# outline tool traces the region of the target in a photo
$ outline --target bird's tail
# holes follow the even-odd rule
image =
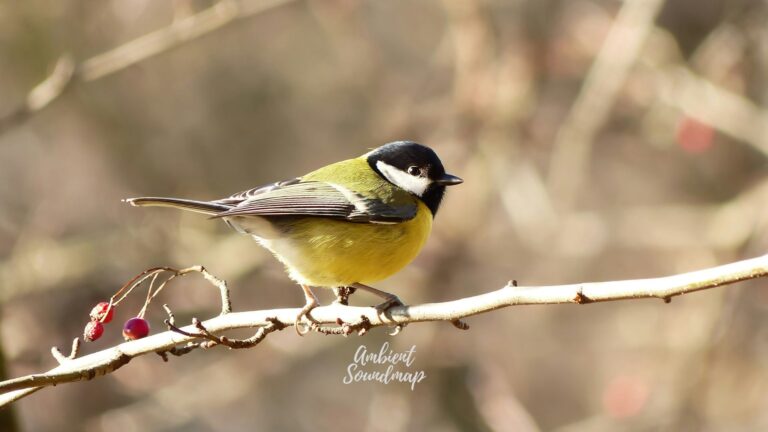
[[[187,210],[208,215],[214,215],[229,210],[231,207],[221,204],[210,202],[192,200],[175,198],[157,197],[139,197],[122,200],[134,206],[156,206],[169,207]]]

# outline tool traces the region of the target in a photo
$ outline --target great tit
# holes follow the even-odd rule
[[[297,317],[296,326],[319,303],[309,287],[351,287],[365,290],[383,298],[382,309],[402,304],[396,296],[369,286],[396,273],[415,258],[427,240],[446,187],[462,183],[462,179],[446,173],[441,161],[433,150],[416,142],[400,141],[386,144],[359,157],[331,164],[300,177],[255,188],[216,201],[200,201],[176,198],[148,197],[125,199],[133,206],[167,206],[201,213],[223,220],[237,231],[251,235],[285,265],[288,275],[302,287],[307,303]]]

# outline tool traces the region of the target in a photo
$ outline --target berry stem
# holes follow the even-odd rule
[[[150,282],[144,304],[136,317],[144,318],[147,309],[153,297],[154,299],[153,292],[153,288],[156,281],[162,271],[157,271],[159,272],[154,273]]]

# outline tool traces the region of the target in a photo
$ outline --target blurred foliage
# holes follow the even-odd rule
[[[205,218],[159,209],[129,209],[119,199],[139,195],[170,195],[211,200],[267,182],[289,178],[393,140],[412,139],[434,147],[450,171],[467,182],[450,191],[427,248],[411,266],[381,285],[411,303],[452,299],[488,291],[516,278],[523,285],[650,277],[695,269],[764,253],[768,240],[766,157],[768,153],[768,3],[754,0],[669,0],[664,2],[610,104],[610,111],[589,140],[588,165],[567,165],[564,178],[585,179],[571,197],[560,196],[550,185],[552,155],[568,141],[557,140],[621,10],[640,1],[390,0],[297,0],[229,25],[100,79],[77,84],[31,118],[0,135],[0,336],[10,377],[49,369],[53,364],[48,348],[67,345],[80,332],[92,305],[110,296],[128,277],[149,266],[202,264],[230,283],[236,310],[297,306],[304,300],[277,263],[251,240]],[[644,431],[763,430],[767,428],[768,296],[759,281],[679,298],[668,305],[650,301],[515,308],[472,318],[467,333],[442,323],[413,325],[394,339],[379,330],[363,338],[296,337],[292,332],[275,333],[256,349],[240,352],[217,349],[163,362],[155,357],[140,358],[108,378],[42,391],[14,405],[23,431],[89,430],[228,431],[232,430],[441,431],[475,430]],[[215,4],[206,0],[110,0],[101,2],[25,0],[0,2],[0,117],[12,112],[65,52],[81,62]],[[399,350],[417,345],[415,368],[427,370],[427,379],[412,392],[407,385],[341,384],[358,344],[376,348],[387,339]],[[217,313],[217,293],[203,282],[183,279],[162,294],[182,321]],[[119,329],[108,327],[104,339],[84,348],[89,353],[119,341]],[[154,329],[162,328],[163,313],[158,307],[148,314]],[[140,297],[132,308],[121,306],[119,323],[141,307]],[[352,303],[370,303],[376,300],[359,293]],[[622,27],[621,37],[639,29]]]

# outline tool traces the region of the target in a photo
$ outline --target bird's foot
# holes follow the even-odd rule
[[[383,313],[394,307],[401,306],[405,305],[400,298],[393,294],[388,294],[390,295],[384,299],[386,300],[374,307],[379,313]]]
[[[390,309],[394,307],[401,306],[405,305],[399,297],[391,293],[387,292],[359,283],[354,283],[352,288],[360,289],[366,291],[379,297],[384,299],[383,302],[375,306],[375,309],[380,313],[385,313]]]
[[[356,288],[348,286],[341,286],[333,289],[336,296],[334,303],[342,305],[347,306],[349,301],[349,296],[355,292]]]
[[[319,306],[319,301],[311,290],[309,286],[301,285],[302,289],[304,292],[306,302],[300,311],[295,320],[294,324],[296,331],[299,336],[302,336],[312,330],[312,328],[319,323],[311,317],[310,312],[314,309]],[[303,322],[305,317],[308,323]]]

